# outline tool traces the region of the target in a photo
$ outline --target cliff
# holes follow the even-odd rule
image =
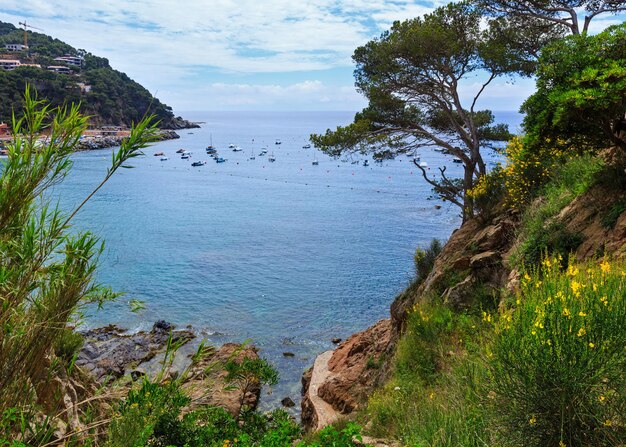
[[[491,300],[498,306],[502,298],[518,289],[520,282],[518,267],[521,247],[529,241],[524,227],[526,223],[522,214],[508,211],[501,203],[488,218],[480,216],[466,222],[452,234],[435,261],[432,270],[423,282],[412,284],[394,300],[390,307],[390,320],[382,320],[366,330],[353,335],[332,352],[322,354],[303,378],[302,422],[310,430],[319,430],[325,421],[335,421],[365,407],[374,390],[388,378],[398,342],[406,331],[407,319],[411,311],[425,302],[438,301],[457,312],[461,313],[477,306],[482,307],[485,300]],[[626,252],[626,191],[619,181],[606,181],[606,173],[612,172],[621,179],[626,165],[622,152],[608,149],[601,154],[605,169],[588,189],[555,212],[543,225],[548,234],[558,228],[559,236],[568,235],[576,244],[567,246],[577,261],[601,257],[623,257]],[[546,197],[539,197],[530,205],[529,209],[540,209]],[[315,385],[311,387],[311,377],[323,377]],[[449,352],[449,356],[455,357],[457,353]]]

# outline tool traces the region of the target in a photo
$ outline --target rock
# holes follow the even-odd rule
[[[317,357],[312,370],[303,375],[302,423],[307,430],[318,430],[338,419],[341,415],[351,413],[364,401],[381,379],[384,368],[372,368],[371,364],[381,365],[387,357],[391,344],[392,329],[390,319],[380,321],[364,331],[351,336],[334,351],[328,351]]]
[[[343,340],[340,338],[334,338],[330,341],[334,344],[338,344]]]
[[[145,371],[135,370],[130,373],[130,374],[132,381],[136,381],[140,378],[141,378],[145,376]]]
[[[286,397],[281,400],[281,403],[284,407],[289,408],[290,408],[295,406],[295,402],[289,397]]]
[[[486,251],[472,257],[470,261],[470,268],[474,277],[478,280],[484,283],[490,283],[499,285],[502,267],[502,259],[501,254],[495,251]]]
[[[261,388],[258,384],[252,386],[246,393],[242,395],[242,390],[236,389],[226,382],[225,378],[227,374],[222,365],[231,360],[240,361],[245,358],[258,359],[258,355],[254,347],[232,343],[228,343],[216,350],[209,347],[187,370],[187,377],[182,386],[183,389],[191,399],[191,403],[184,411],[188,412],[203,406],[219,406],[225,409],[234,416],[238,416],[242,404],[252,409],[256,408],[260,394]]]
[[[152,332],[159,332],[157,331],[164,332],[168,332],[173,329],[173,325],[163,320],[158,320],[153,326]]]
[[[150,332],[140,332],[133,334],[127,334],[125,330],[113,325],[88,331],[82,333],[85,340],[82,348],[77,357],[75,364],[91,374],[96,380],[102,383],[111,378],[118,378],[127,373],[129,368],[134,368],[150,360],[158,353],[164,351],[171,333],[172,341],[185,343],[195,337],[191,331],[172,331],[173,325],[164,321],[160,321],[155,324]]]
[[[295,355],[294,353],[290,352],[283,352],[283,356],[286,357],[294,357]]]
[[[454,308],[459,310],[470,307],[474,298],[476,281],[471,275],[466,277],[463,281],[448,289],[444,294],[444,302]]]

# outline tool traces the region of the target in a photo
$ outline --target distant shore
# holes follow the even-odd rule
[[[113,147],[120,146],[124,139],[128,137],[131,132],[127,130],[103,131],[104,130],[86,130],[76,146],[76,151],[82,151],[102,149]],[[170,129],[160,129],[157,134],[157,141],[162,141],[166,140],[179,139],[180,135],[175,131]],[[0,151],[4,151],[0,155],[6,155],[4,146],[14,138],[10,135],[0,136]]]
[[[129,131],[119,131],[114,135],[103,135],[102,133],[98,134],[91,131],[87,131],[80,140],[77,146],[77,151],[81,151],[103,149],[113,147],[120,146],[123,140],[129,135]],[[173,130],[165,129],[160,129],[157,135],[157,141],[171,140],[180,138],[179,134]]]

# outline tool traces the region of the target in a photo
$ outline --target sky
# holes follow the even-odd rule
[[[177,112],[213,110],[359,110],[367,104],[354,87],[352,55],[354,49],[377,37],[394,22],[426,14],[449,0],[106,0],[1,0],[0,20],[18,25],[18,21],[24,21],[73,46],[109,59],[112,67],[126,73]],[[527,79],[498,79],[484,94],[480,106],[494,110],[515,110],[534,91],[534,81]],[[592,21],[595,32],[620,21],[623,17],[601,16]],[[480,86],[479,79],[470,80],[463,87],[462,93],[467,97]]]

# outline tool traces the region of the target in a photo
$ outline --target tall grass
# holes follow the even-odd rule
[[[27,89],[23,118],[13,120],[13,141],[7,146],[8,158],[4,163],[0,183],[0,412],[3,418],[0,422],[0,439],[10,439],[18,434],[25,440],[33,424],[25,420],[41,407],[46,414],[54,414],[62,396],[56,395],[51,379],[55,374],[54,347],[58,348],[72,315],[80,305],[89,302],[103,302],[116,295],[93,280],[102,244],[89,232],[70,232],[73,217],[87,201],[127,160],[140,154],[142,149],[154,138],[155,128],[148,119],[140,123],[132,130],[129,138],[113,156],[113,162],[104,180],[78,207],[66,214],[46,196],[46,191],[63,180],[71,168],[70,156],[87,124],[87,118],[79,114],[78,105],[54,109],[48,107]]]
[[[525,446],[622,446],[626,438],[626,293],[626,262],[572,265],[564,273],[560,268],[560,259],[552,258],[544,261],[540,275],[526,275],[523,281],[521,298],[513,312],[505,315],[498,326],[499,332],[493,344],[493,360],[489,363],[497,400],[508,437]]]
[[[569,159],[566,163],[556,168],[551,179],[544,187],[542,191],[542,198],[532,205],[526,208],[519,231],[520,246],[513,256],[513,263],[519,265],[538,265],[546,252],[559,254],[566,260],[570,253],[576,249],[582,241],[580,235],[568,232],[561,223],[555,220],[558,213],[574,199],[588,190],[595,183],[598,173],[603,169],[603,162],[597,157],[586,155]]]

